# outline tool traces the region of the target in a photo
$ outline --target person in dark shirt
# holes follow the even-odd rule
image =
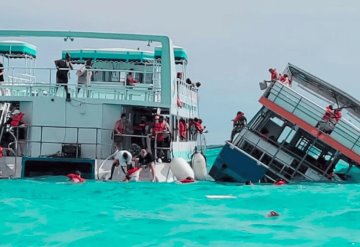
[[[152,154],[148,152],[147,151],[146,149],[142,149],[140,152],[139,157],[136,159],[138,166],[142,166],[145,168],[149,167],[151,171],[153,178],[152,177],[152,182],[154,182],[157,180],[155,166],[154,158]]]
[[[2,63],[0,61],[0,83],[1,85],[4,81],[4,68]],[[3,89],[2,88],[0,89],[1,95],[2,95],[6,94],[5,93]]]
[[[71,56],[67,53],[66,52],[65,59],[56,60],[55,63],[57,69],[56,78],[57,87],[56,88],[56,93],[57,91],[59,86],[64,86],[64,90],[65,88],[67,98],[69,97],[68,84],[69,69],[70,70],[74,69],[71,63]]]

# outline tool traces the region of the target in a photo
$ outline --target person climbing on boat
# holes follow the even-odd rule
[[[81,177],[81,172],[77,170],[78,171],[73,172],[75,173],[70,173],[66,175],[70,180],[71,182],[76,183],[81,183],[85,182],[85,179]]]
[[[112,180],[115,168],[120,166],[126,177],[127,173],[126,171],[125,173],[124,167],[128,167],[127,168],[131,167],[132,163],[132,154],[129,152],[125,150],[121,150],[123,151],[116,152],[118,153],[115,155],[113,163],[112,162],[111,173],[109,179],[110,180]]]
[[[154,158],[152,154],[145,149],[142,149],[140,152],[139,156],[135,158],[135,162],[137,167],[140,167],[145,169],[150,168],[150,169],[152,176],[152,182],[156,182],[157,180],[155,165]]]
[[[234,119],[230,120],[233,121],[233,128],[231,133],[231,137],[230,140],[232,141],[235,135],[236,134],[240,132],[247,124],[247,120],[244,113],[242,111],[238,111],[237,114]]]

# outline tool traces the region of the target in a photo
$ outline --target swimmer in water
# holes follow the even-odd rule
[[[85,179],[81,177],[81,172],[77,170],[78,171],[76,171],[73,173],[72,173],[65,175],[69,178],[71,182],[76,183],[80,183],[85,182]]]

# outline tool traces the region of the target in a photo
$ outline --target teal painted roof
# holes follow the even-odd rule
[[[62,51],[62,58],[65,58],[65,53],[69,53],[72,61],[83,61],[88,59],[104,61],[149,61],[154,60],[153,52],[127,49],[119,48],[115,48],[111,49],[92,49],[70,50],[66,50]]]
[[[11,58],[21,58],[27,56],[29,56],[35,58],[37,53],[36,48],[34,45],[27,43],[19,41],[0,41],[0,55],[2,55]]]
[[[175,60],[186,60],[187,62],[188,58],[187,53],[185,49],[181,47],[174,46],[174,54]],[[161,56],[161,47],[155,47],[155,58],[160,58]]]

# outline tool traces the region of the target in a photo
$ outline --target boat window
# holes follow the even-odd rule
[[[284,125],[284,121],[276,117],[272,117],[271,120],[273,122],[279,126],[280,126],[280,127]]]
[[[296,144],[296,146],[295,147],[300,150],[303,151],[305,151],[305,149],[308,145],[309,144],[309,140],[306,138],[300,138]]]
[[[320,157],[321,151],[321,150],[314,146],[310,146],[307,152],[307,154],[315,159],[318,159]]]
[[[280,143],[282,143],[284,140],[286,143],[290,143],[293,138],[295,135],[296,131],[290,127],[288,126],[286,126],[283,130],[279,137],[277,141]]]

